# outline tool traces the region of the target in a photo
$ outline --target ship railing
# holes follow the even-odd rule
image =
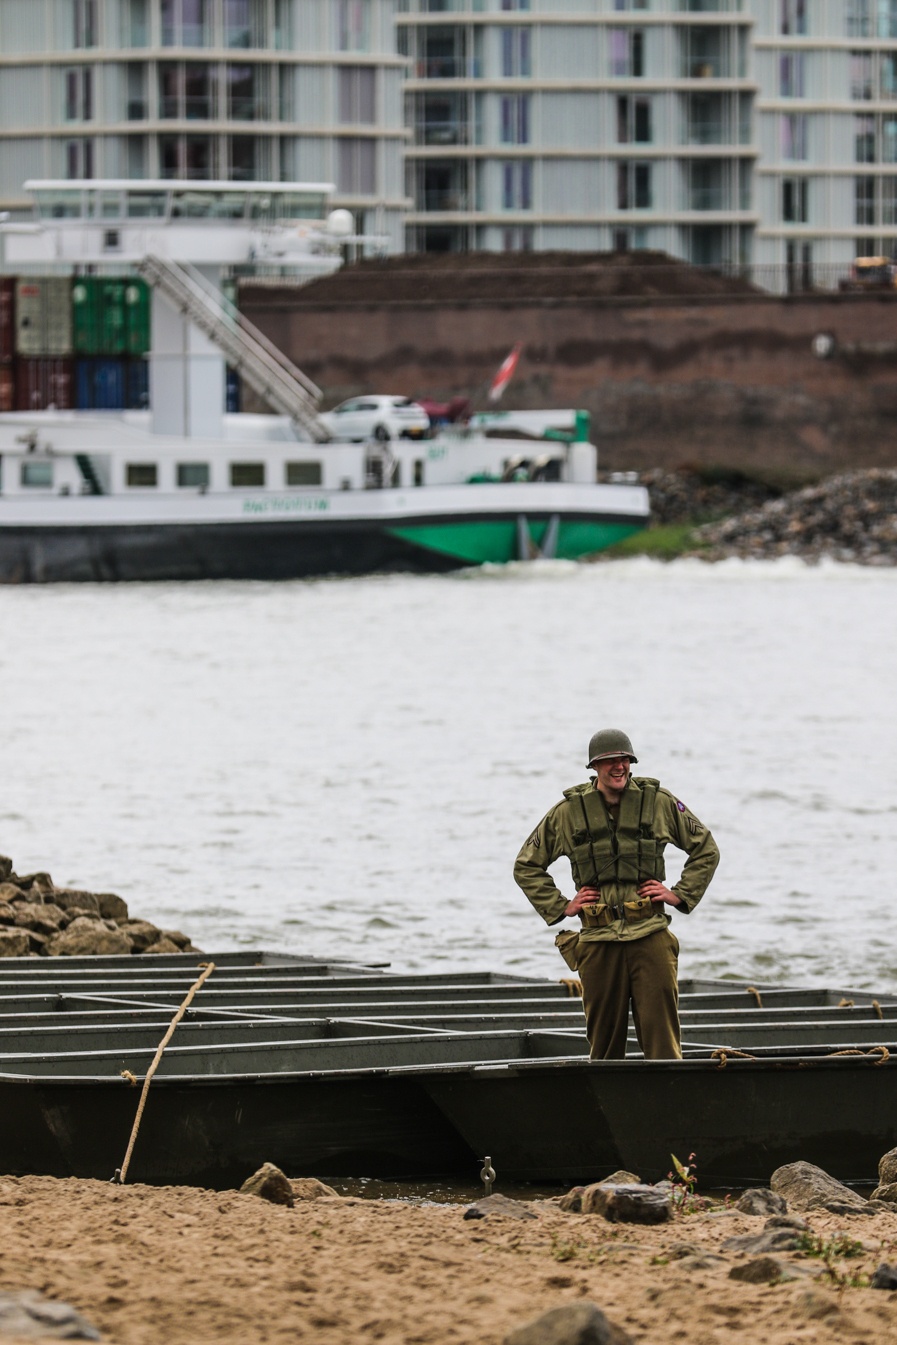
[[[222,350],[229,362],[276,411],[286,415],[316,442],[326,442],[331,436],[316,412],[322,391],[238,311],[235,305],[194,268],[154,255],[148,255],[137,266],[145,279],[162,293]]]

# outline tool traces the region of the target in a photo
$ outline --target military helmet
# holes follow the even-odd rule
[[[589,743],[588,765],[592,766],[595,761],[605,758],[626,755],[635,764],[638,760],[634,753],[631,741],[625,733],[616,729],[604,729],[593,734]]]

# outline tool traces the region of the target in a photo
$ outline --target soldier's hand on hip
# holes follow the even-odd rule
[[[677,908],[682,904],[680,899],[673,891],[657,880],[646,880],[638,886],[638,894],[642,897],[648,897],[653,902],[659,904],[665,903]]]
[[[578,890],[574,897],[568,904],[564,913],[566,917],[578,915],[583,907],[601,900],[601,894],[600,889],[586,886]]]

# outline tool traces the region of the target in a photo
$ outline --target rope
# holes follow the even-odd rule
[[[842,998],[838,1003],[837,1007],[841,1008],[854,1007],[855,1005],[854,1000],[846,998]]]
[[[871,1006],[874,1010],[878,1019],[884,1022],[884,1015],[880,1004],[875,998],[871,1002]]]
[[[721,1070],[726,1068],[730,1056],[734,1058],[757,1059],[757,1057],[743,1051],[732,1048],[718,1048],[711,1053],[711,1059],[719,1059],[720,1063],[718,1067]]]
[[[754,997],[757,1008],[763,1008],[760,992],[755,986],[750,986],[746,988],[746,992]]]
[[[568,996],[576,998],[583,998],[583,993],[581,981],[575,978],[561,978],[559,983],[567,988]]]
[[[142,1091],[124,1160],[120,1169],[117,1168],[113,1181],[118,1184],[124,1184],[146,1102],[151,1081],[160,1062],[165,1049],[196,993],[215,969],[214,962],[199,964],[204,970],[193,984],[179,1007],[158,1047],[145,1077]],[[129,1071],[122,1071],[122,1076],[130,1082],[137,1083]]]
[[[828,1058],[851,1055],[854,1056],[864,1056],[868,1057],[878,1054],[882,1057],[875,1062],[875,1067],[879,1067],[888,1063],[890,1059],[890,1053],[888,1049],[885,1045],[877,1045],[866,1051],[856,1048],[846,1048],[835,1052],[829,1053]]]

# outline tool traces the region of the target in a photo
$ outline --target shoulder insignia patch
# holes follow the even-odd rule
[[[527,846],[533,846],[538,848],[541,844],[541,836],[540,829],[538,826],[527,840],[526,843]]]
[[[685,819],[690,832],[696,836],[700,835],[705,829],[703,825],[696,818],[690,815]]]
[[[676,805],[678,810],[683,813],[686,811],[686,806],[681,801],[677,800]]]

